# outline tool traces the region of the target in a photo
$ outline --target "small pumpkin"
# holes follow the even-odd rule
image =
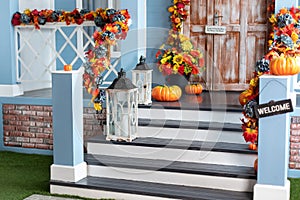
[[[65,65],[64,66],[64,71],[71,71],[72,69],[72,65],[71,64],[67,64]]]
[[[254,166],[253,166],[256,173],[257,173],[258,167],[258,160],[257,158],[254,162]]]
[[[249,149],[252,150],[257,150],[257,145],[254,143],[250,143],[248,146]]]
[[[189,84],[185,86],[185,92],[188,94],[201,94],[203,90],[203,88],[201,84],[199,83],[195,84]]]
[[[294,75],[299,73],[300,71],[300,57],[296,56],[285,56],[282,54],[278,57],[273,57],[271,61],[270,62],[270,70],[271,74],[278,75]]]
[[[167,86],[163,85],[165,86],[157,86],[152,89],[152,98],[153,98],[158,101],[175,101],[179,100],[182,94],[182,91],[179,86],[175,85],[171,86]]]

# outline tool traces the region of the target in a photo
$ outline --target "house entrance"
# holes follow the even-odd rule
[[[202,48],[205,53],[206,59],[206,69],[203,75],[205,89],[217,91],[223,90],[230,91],[240,91],[246,89],[253,74],[256,61],[260,59],[266,53],[268,36],[268,21],[269,15],[267,10],[270,0],[256,0],[252,1],[234,0],[225,1],[215,0],[192,0],[190,8],[190,18],[184,23],[184,34],[189,36],[198,46]],[[220,29],[212,31],[209,33],[205,29],[207,26]],[[226,32],[222,32],[225,28]]]

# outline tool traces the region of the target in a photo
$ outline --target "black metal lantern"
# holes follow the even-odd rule
[[[142,56],[140,57],[140,61],[132,71],[132,81],[138,88],[138,103],[148,105],[152,103],[151,99],[152,81],[152,72],[153,70],[149,68],[147,64],[145,62],[146,58]]]
[[[125,141],[130,142],[137,137],[138,115],[138,88],[132,83],[130,79],[126,78],[126,71],[125,73],[122,68],[118,75],[118,76],[113,82],[106,90],[107,120],[106,126],[107,140],[121,141]]]

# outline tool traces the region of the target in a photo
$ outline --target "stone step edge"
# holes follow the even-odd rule
[[[134,181],[128,180],[97,177],[89,176],[75,183],[50,180],[50,185],[81,188],[88,189],[127,193],[134,194],[161,197],[179,199],[217,200],[252,200],[254,194],[250,192],[237,192],[222,190],[205,188],[175,185],[158,183],[154,183],[139,181]]]
[[[173,139],[155,138],[151,137],[137,138],[131,142],[117,141],[107,141],[104,135],[99,135],[88,139],[87,142],[90,143],[112,144],[116,145],[148,147],[157,148],[161,148],[180,149],[185,150],[204,151],[208,151],[221,152],[230,153],[253,154],[257,155],[257,151],[251,150],[248,148],[248,144],[229,143],[225,142],[213,142],[199,141],[181,140]]]
[[[241,124],[231,123],[225,122],[223,123],[219,122],[215,122],[195,121],[177,120],[151,119],[139,118],[138,121],[138,126],[143,126],[169,128],[173,128],[192,129],[213,130],[232,131],[239,132],[243,133],[242,132]]]
[[[133,158],[115,156],[99,155],[85,154],[85,160],[88,165],[104,166],[111,167],[123,168],[155,171],[168,172],[189,174],[198,175],[204,175],[222,177],[250,179],[256,179],[257,177],[253,167],[238,166],[226,165],[208,164],[202,163],[194,163],[178,161],[171,161],[155,159]]]

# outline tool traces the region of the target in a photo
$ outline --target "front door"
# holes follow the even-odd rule
[[[269,0],[222,0],[191,0],[190,12],[190,16],[184,26],[184,34],[188,35],[204,51],[206,60],[206,70],[203,75],[204,82],[206,90],[215,90],[238,91],[246,89],[253,74],[256,61],[260,59],[265,54],[267,49],[268,29],[268,19],[269,15],[267,11]],[[226,34],[211,34],[205,33],[205,25],[217,25],[226,27]]]

